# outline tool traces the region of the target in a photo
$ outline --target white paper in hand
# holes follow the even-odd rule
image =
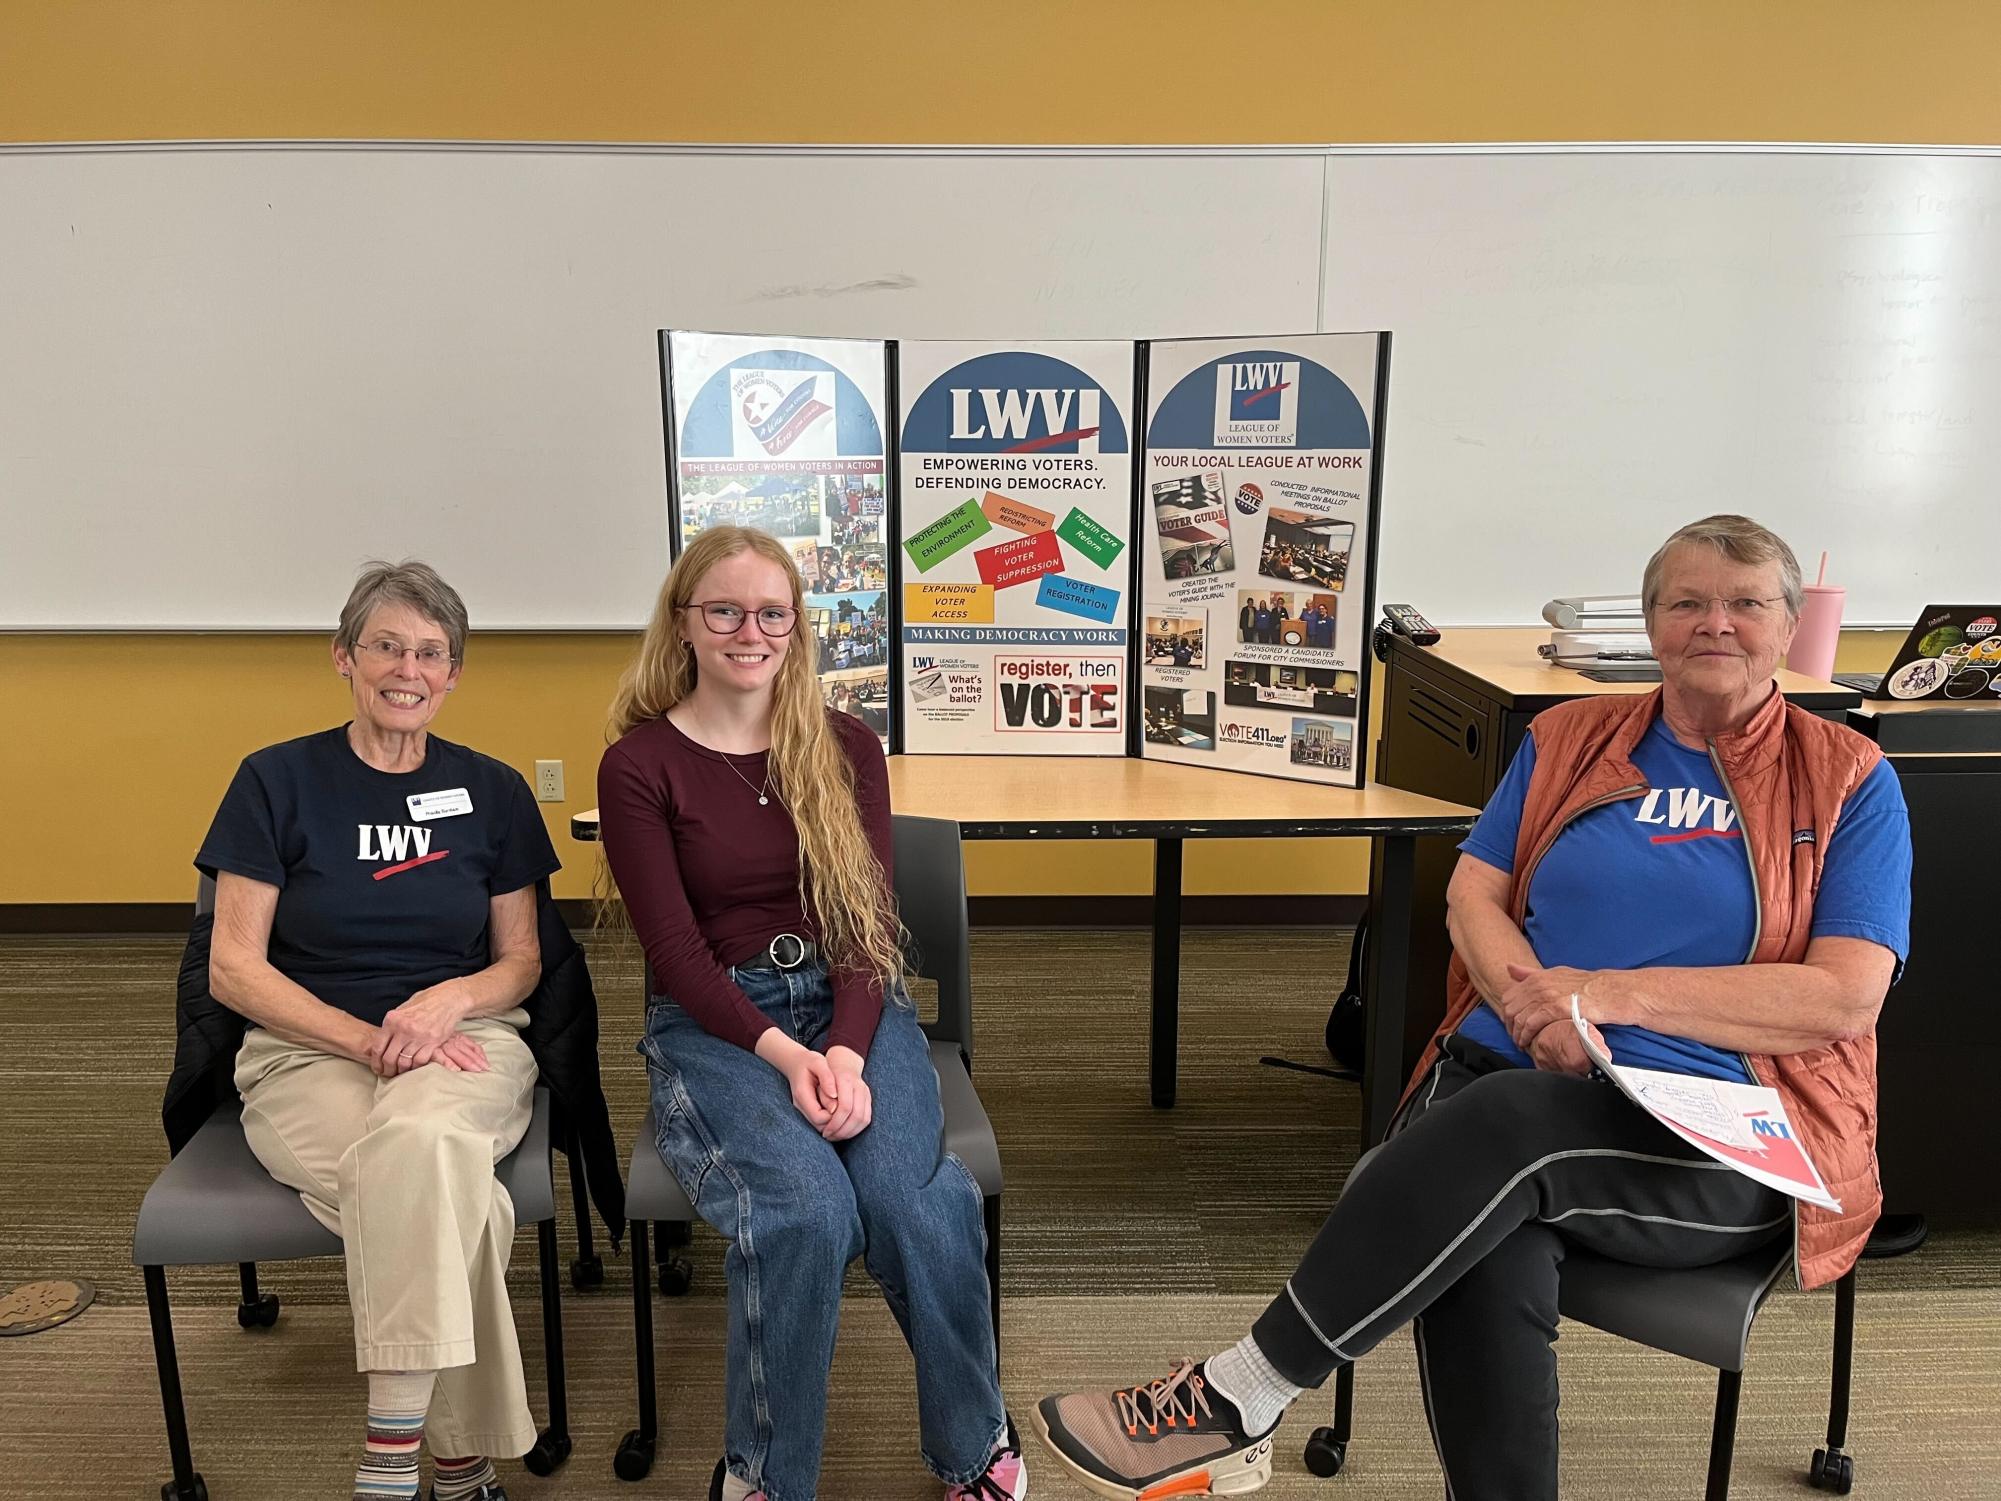
[[[1571,1010],[1573,1023],[1592,1062],[1620,1089],[1684,1141],[1766,1186],[1837,1213],[1842,1212],[1799,1140],[1776,1091],[1766,1087],[1617,1065],[1596,1041],[1573,996]]]

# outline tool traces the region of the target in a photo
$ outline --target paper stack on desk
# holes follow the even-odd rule
[[[1760,1086],[1617,1065],[1593,1039],[1573,997],[1572,1019],[1594,1064],[1625,1093],[1681,1139],[1758,1182],[1809,1203],[1840,1213],[1841,1205],[1830,1193],[1799,1139],[1777,1091]]]

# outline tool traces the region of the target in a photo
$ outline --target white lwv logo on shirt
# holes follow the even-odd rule
[[[1696,788],[1649,789],[1635,817],[1635,822],[1664,826],[1679,830],[1700,830],[1705,833],[1724,834],[1731,830],[1736,820],[1736,811],[1727,798],[1706,793]]]
[[[359,824],[358,829],[358,859],[398,862],[413,858],[423,858],[429,854],[433,830],[422,826]]]

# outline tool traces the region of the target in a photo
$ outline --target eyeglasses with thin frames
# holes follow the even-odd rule
[[[358,644],[357,651],[385,664],[399,663],[404,656],[414,654],[420,667],[428,671],[442,670],[450,666],[453,660],[451,652],[446,648],[430,645],[418,647],[408,647],[392,640],[380,639]]]
[[[706,626],[714,634],[731,635],[740,630],[748,612],[743,605],[727,601],[708,601],[694,603],[680,608],[698,610]],[[768,638],[783,637],[791,633],[798,612],[791,606],[767,605],[755,610],[754,617],[759,631]]]
[[[1666,601],[1657,601],[1654,608],[1671,620],[1692,621],[1706,617],[1712,605],[1721,605],[1727,617],[1735,621],[1750,623],[1763,620],[1772,615],[1772,606],[1784,604],[1785,595],[1767,598],[1745,597],[1726,598],[1720,597],[1695,598],[1687,597]]]

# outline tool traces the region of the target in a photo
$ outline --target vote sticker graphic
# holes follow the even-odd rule
[[[1193,370],[1176,383],[1157,408],[1147,431],[1148,444],[1157,449],[1232,449],[1367,450],[1371,445],[1369,419],[1362,404],[1345,382],[1318,363],[1281,351],[1251,349],[1235,352]]]
[[[818,357],[794,351],[771,349],[744,355],[709,377],[690,404],[681,434],[681,459],[749,459],[793,463],[845,457],[879,457],[883,452],[882,431],[869,402],[846,375]]]
[[[1041,353],[1014,350],[978,356],[952,368],[930,384],[911,407],[901,443],[906,453],[963,454],[1124,454],[1130,449],[1126,426],[1114,400],[1099,383],[1068,362]]]

